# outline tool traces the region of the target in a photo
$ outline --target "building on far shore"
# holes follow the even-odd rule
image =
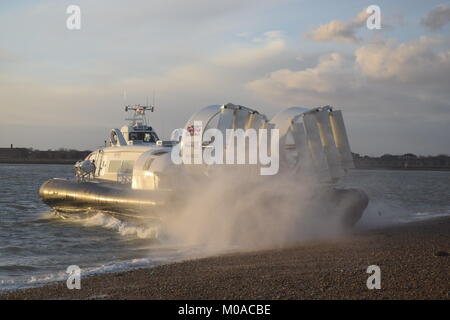
[[[0,148],[0,160],[15,159],[26,159],[28,158],[30,154],[30,150],[26,148],[14,148],[10,147],[12,148]]]
[[[402,155],[396,155],[386,154],[379,157],[370,157],[366,155],[362,156],[356,153],[352,153],[356,169],[395,169],[428,170],[450,170],[450,156],[446,155],[430,156],[419,156],[409,153]]]

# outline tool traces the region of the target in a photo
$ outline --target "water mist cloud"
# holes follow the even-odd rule
[[[231,249],[256,249],[276,247],[291,244],[303,240],[337,236],[343,234],[344,230],[339,222],[339,216],[338,211],[320,201],[323,194],[316,188],[311,188],[312,182],[304,179],[302,184],[291,176],[259,177],[249,177],[247,169],[233,167],[214,172],[206,183],[192,182],[186,189],[191,190],[183,196],[187,200],[185,204],[165,220],[165,227],[169,238],[173,241],[187,245],[198,245],[203,247],[209,252],[218,252]]]

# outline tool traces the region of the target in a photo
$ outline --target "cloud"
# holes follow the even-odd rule
[[[448,39],[423,36],[416,40],[405,43],[398,43],[391,40],[378,42],[365,45],[355,50],[353,57],[345,56],[336,52],[320,56],[319,60],[316,66],[299,70],[281,69],[270,72],[266,77],[247,82],[247,89],[269,97],[271,93],[278,92],[280,96],[289,96],[294,92],[298,94],[334,94],[338,95],[343,92],[354,92],[364,87],[376,86],[376,90],[386,87],[385,92],[395,87],[410,88],[414,87],[413,95],[419,92],[439,91],[447,96],[450,95],[445,88],[450,81],[450,54]]]
[[[303,5],[287,1],[281,5],[279,0],[260,0],[216,2],[207,0],[179,1],[172,0],[134,1],[132,6],[124,6],[121,0],[78,1],[82,11],[82,30],[73,33],[65,28],[67,2],[56,5],[51,0],[44,0],[38,3],[10,7],[0,13],[0,29],[9,31],[3,33],[0,42],[0,93],[3,101],[0,120],[0,145],[8,145],[24,133],[20,144],[39,148],[60,147],[94,148],[102,143],[111,126],[123,124],[123,103],[141,103],[156,93],[156,112],[150,115],[151,122],[160,135],[167,138],[173,128],[182,126],[191,114],[203,106],[214,103],[234,102],[256,108],[270,117],[283,107],[301,104],[311,106],[330,104],[343,107],[351,138],[356,151],[365,152],[373,148],[374,152],[395,152],[395,144],[415,152],[444,152],[450,114],[449,71],[449,45],[445,38],[427,37],[408,42],[387,40],[372,42],[366,39],[359,49],[340,51],[339,45],[326,52],[321,50],[330,47],[308,42],[302,44],[288,36],[315,24],[324,15],[322,7],[313,5],[301,20],[297,14]],[[314,41],[357,43],[362,41],[366,14],[362,12],[352,19],[339,18],[308,33]],[[89,128],[105,130],[105,135],[95,134],[89,139],[75,132],[84,132]],[[351,5],[337,8],[335,15],[346,15]],[[417,137],[408,144],[408,135],[413,136],[419,132],[425,136],[421,139]],[[400,5],[392,6],[400,11],[415,17],[419,12],[406,13]],[[402,32],[399,37],[409,37],[417,32],[417,27],[406,34]],[[39,130],[38,126],[50,129],[56,122],[62,129]],[[387,15],[383,15],[383,30],[387,29]],[[280,25],[287,27],[283,32],[277,31]],[[428,124],[430,135],[427,139],[425,128]],[[124,88],[127,92],[127,102],[123,98]],[[72,127],[73,131],[65,132],[64,127]],[[18,128],[14,133],[8,128]],[[377,39],[383,35],[377,31]]]
[[[355,51],[356,62],[365,76],[376,79],[395,79],[405,82],[415,82],[421,79],[434,79],[441,82],[445,79],[450,82],[450,52],[447,48],[439,51],[435,49],[444,46],[447,41],[441,38],[428,37],[422,36],[417,40],[407,43],[403,43],[397,44],[393,41],[383,41],[373,44],[366,45],[359,48]]]
[[[0,94],[4,101],[10,108],[3,110],[3,116],[0,120],[0,125],[13,124],[20,126],[29,125],[30,121],[48,125],[55,123],[69,126],[75,123],[81,123],[85,126],[108,128],[113,124],[121,125],[124,115],[121,106],[125,103],[134,103],[145,102],[146,96],[151,97],[155,90],[157,110],[152,116],[152,124],[161,135],[167,139],[172,129],[183,125],[193,112],[204,106],[214,103],[232,102],[251,105],[245,95],[244,84],[264,72],[270,71],[287,49],[283,34],[278,31],[269,31],[257,37],[258,41],[250,39],[240,41],[232,45],[225,45],[218,51],[213,54],[206,54],[200,59],[188,62],[182,61],[168,70],[158,74],[138,75],[111,79],[110,76],[100,83],[85,82],[68,84],[64,83],[44,83],[41,77],[0,75]],[[78,73],[86,71],[86,77],[96,74],[96,68],[88,70],[79,70]],[[42,141],[33,141],[27,142],[37,147],[42,146],[49,147]],[[11,139],[6,136],[0,136],[0,145]],[[127,91],[127,101],[123,100],[123,90]],[[22,116],[25,114],[33,114],[33,119]],[[38,108],[39,112],[34,112]]]
[[[21,61],[21,57],[11,51],[4,48],[0,48],[0,64],[5,63],[14,63],[19,62]]]
[[[294,71],[287,69],[283,69],[269,73],[268,78],[251,81],[246,86],[252,90],[268,92],[274,90],[283,91],[298,90],[312,92],[317,94],[336,91],[343,82],[339,80],[346,78],[348,81],[351,77],[351,66],[348,65],[342,55],[338,53],[334,53],[321,56],[317,66],[298,71]]]
[[[281,32],[277,31],[270,31],[265,33],[260,37],[261,41],[242,42],[237,44],[226,46],[214,55],[208,56],[201,60],[196,62],[179,64],[168,71],[159,75],[147,77],[135,78],[127,80],[127,87],[142,87],[154,84],[162,93],[177,92],[187,92],[205,95],[205,91],[210,92],[230,92],[249,79],[260,73],[262,69],[270,69],[270,65],[287,49],[285,41]]]
[[[429,30],[434,31],[441,29],[447,24],[450,22],[450,6],[448,5],[441,4],[431,10],[421,21],[421,24],[428,28]]]
[[[78,72],[82,68],[102,72],[107,79],[120,79],[124,77],[163,73],[182,63],[187,64],[213,54],[223,46],[229,44],[231,36],[242,30],[253,31],[252,25],[263,19],[260,13],[278,2],[277,0],[252,0],[246,1],[232,0],[224,2],[203,0],[182,1],[176,0],[135,0],[131,6],[126,6],[122,0],[100,0],[96,1],[80,0],[77,4],[81,7],[82,25],[81,30],[74,32],[66,29],[66,8],[68,4],[63,1],[57,4],[50,0],[36,2],[28,2],[24,5],[12,5],[10,10],[0,11],[0,29],[9,31],[3,32],[0,41],[0,48],[8,48],[26,60],[26,64],[10,72],[18,74],[40,74],[50,78],[73,83],[76,76],[79,83],[90,81],[94,78]],[[265,27],[261,30],[271,30]]]
[[[243,68],[253,67],[260,64],[260,63],[280,54],[286,49],[286,43],[283,38],[283,34],[279,31],[264,32],[263,37],[253,39],[253,42],[261,45],[248,45],[244,46],[240,45],[233,50],[225,52],[217,57],[213,58],[213,63],[223,66],[230,67],[245,67]]]
[[[353,149],[374,154],[383,152],[398,153],[414,150],[418,153],[427,154],[439,151],[449,153],[450,145],[446,138],[450,133],[448,125],[450,121],[450,93],[447,86],[450,81],[450,56],[449,43],[442,38],[423,37],[409,42],[400,43],[390,40],[365,45],[355,50],[353,55],[344,55],[337,52],[321,55],[316,65],[297,70],[284,68],[270,72],[267,76],[247,82],[246,88],[263,102],[270,101],[279,106],[300,105],[309,107],[329,105],[341,108],[345,113]]]
[[[348,22],[334,20],[326,24],[320,25],[319,27],[308,32],[306,35],[309,39],[320,42],[339,42],[356,43],[361,41],[361,39],[357,37],[356,33],[358,29],[365,25],[368,15],[365,8],[355,18]]]

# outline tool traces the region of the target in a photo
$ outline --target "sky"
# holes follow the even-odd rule
[[[31,147],[37,149],[55,149],[60,148],[93,149],[103,144],[111,128],[123,126],[125,116],[124,105],[156,101],[155,112],[149,115],[149,120],[161,137],[167,139],[174,128],[182,127],[190,116],[204,106],[231,102],[259,110],[270,118],[284,108],[291,106],[313,107],[331,105],[343,112],[353,152],[370,155],[414,153],[424,155],[450,154],[450,2],[440,1],[391,0],[379,1],[349,0],[343,1],[313,0],[230,0],[226,1],[204,0],[96,0],[44,1],[18,0],[0,2],[0,147]],[[381,30],[368,30],[366,23],[368,16],[365,10],[369,5],[378,5],[381,11]],[[65,24],[69,16],[65,11],[70,4],[81,8],[81,30],[69,30]]]

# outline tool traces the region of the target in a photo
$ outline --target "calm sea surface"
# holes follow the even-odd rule
[[[160,237],[158,225],[142,224],[138,221],[129,221],[100,212],[64,216],[56,214],[40,201],[38,194],[39,187],[46,180],[53,177],[68,178],[73,177],[73,167],[62,165],[18,165],[0,164],[0,291],[41,284],[67,278],[66,270],[69,265],[80,265],[84,274],[122,270],[136,267],[156,265],[186,257],[186,249],[172,247]],[[339,184],[346,186],[361,188],[367,192],[371,200],[371,204],[359,226],[361,228],[394,223],[406,223],[411,221],[450,214],[450,172],[413,171],[355,170]]]

